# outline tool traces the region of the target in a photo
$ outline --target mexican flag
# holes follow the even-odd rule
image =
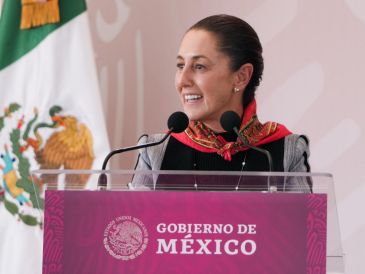
[[[44,197],[41,190],[44,183],[41,177],[37,178],[37,185],[33,186],[30,174],[32,169],[100,169],[104,157],[109,151],[109,145],[101,103],[89,28],[85,0],[2,0],[0,26],[0,204],[0,273],[13,274],[42,274],[42,246],[43,229],[42,216]],[[80,177],[80,184],[86,186],[90,183],[87,177]]]

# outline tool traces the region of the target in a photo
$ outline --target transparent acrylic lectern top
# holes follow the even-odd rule
[[[344,273],[344,259],[342,249],[336,201],[332,175],[323,173],[246,172],[200,171],[146,171],[124,170],[103,171],[97,170],[37,170],[32,172],[34,191],[39,194],[37,200],[40,216],[42,220],[45,190],[75,191],[80,190],[103,191],[234,191],[243,192],[256,191],[268,193],[284,192],[291,193],[302,193],[327,194],[327,273]],[[100,176],[106,177],[107,185],[100,185]]]

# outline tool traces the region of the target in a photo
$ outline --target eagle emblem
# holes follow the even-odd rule
[[[32,117],[19,116],[14,119],[13,114],[20,111],[21,105],[12,102],[4,111],[4,115],[0,116],[0,141],[4,143],[0,144],[0,173],[2,177],[0,187],[0,202],[3,201],[6,209],[20,220],[29,225],[42,225],[42,217],[38,215],[39,209],[43,210],[44,202],[41,192],[45,183],[57,180],[56,175],[43,177],[31,177],[30,169],[91,169],[94,159],[92,133],[84,123],[80,123],[75,116],[62,114],[62,107],[57,105],[51,107],[48,112],[49,116],[45,121],[40,120],[38,108],[34,108]],[[89,178],[89,174],[66,175],[65,182],[74,186],[84,187]],[[6,128],[9,134],[3,134]],[[4,136],[10,136],[6,140]]]

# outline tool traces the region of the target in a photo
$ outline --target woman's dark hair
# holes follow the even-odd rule
[[[244,92],[243,98],[243,107],[245,107],[255,98],[255,91],[261,80],[264,66],[262,54],[262,47],[257,34],[253,28],[246,22],[239,18],[228,15],[214,15],[205,18],[190,27],[188,31],[193,30],[204,30],[212,33],[217,37],[218,43],[218,50],[224,53],[230,58],[232,71],[237,71],[244,63],[251,63],[253,66],[253,74]]]

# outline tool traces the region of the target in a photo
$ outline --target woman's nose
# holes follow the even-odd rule
[[[192,86],[193,82],[191,71],[186,67],[185,67],[182,69],[177,71],[176,74],[175,82],[176,86],[179,89],[183,89],[181,88]]]

